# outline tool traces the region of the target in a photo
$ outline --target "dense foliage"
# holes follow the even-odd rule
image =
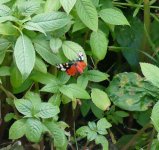
[[[0,105],[0,149],[46,149],[66,150],[67,149],[101,149],[105,150],[112,149],[131,150],[147,149],[155,150],[159,149],[159,119],[158,115],[159,111],[159,67],[159,56],[158,52],[159,40],[159,21],[157,10],[159,9],[157,0],[122,0],[115,1],[109,0],[0,0]],[[71,76],[65,71],[62,71],[57,68],[57,64],[68,63],[76,68],[79,53],[83,54],[84,60],[81,60],[88,66],[78,74]]]

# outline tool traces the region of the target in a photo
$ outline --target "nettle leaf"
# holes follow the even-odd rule
[[[102,10],[99,12],[99,15],[104,21],[105,22],[109,24],[116,25],[129,25],[129,23],[126,18],[121,11],[120,11],[116,9],[111,8],[107,8]]]
[[[54,94],[54,95],[50,97],[48,102],[55,106],[60,106],[61,102],[61,94],[59,93],[58,93]]]
[[[1,4],[2,4],[12,1],[10,0],[1,0],[0,3]]]
[[[27,128],[26,127],[26,119],[22,119],[15,121],[12,125],[9,130],[9,139],[12,139],[13,140],[21,138],[23,136],[24,136],[25,133]]]
[[[47,62],[52,65],[55,65],[60,63],[61,61],[59,57],[53,53],[51,52],[50,47],[48,42],[47,44],[47,41],[39,39],[35,40],[34,41],[35,49],[40,56]]]
[[[42,88],[41,91],[45,92],[56,93],[58,92],[61,86],[58,80],[56,79],[52,81]]]
[[[45,7],[44,12],[48,12],[57,11],[61,8],[60,0],[47,0],[45,3]]]
[[[106,129],[111,127],[111,124],[105,119],[107,118],[104,118],[100,119],[97,123],[97,127],[98,133],[103,135],[107,134],[107,133]]]
[[[80,18],[85,25],[89,28],[94,31],[97,31],[98,27],[98,18],[97,11],[95,7],[91,1],[92,0],[77,0],[76,5],[76,7],[77,13]]]
[[[27,78],[31,72],[34,66],[35,60],[35,51],[31,40],[25,35],[21,35],[17,40],[15,45],[14,54],[15,59],[16,63],[17,66],[19,70],[24,78]]]
[[[90,131],[90,128],[87,126],[84,126],[80,127],[80,128],[76,130],[76,134],[81,137],[83,138],[87,136],[87,135]]]
[[[86,88],[88,84],[88,79],[87,75],[83,74],[84,75],[79,76],[77,80],[77,84],[84,89],[86,89]]]
[[[38,120],[33,118],[28,118],[30,119],[27,119],[26,125],[27,129],[25,134],[28,140],[32,142],[39,142],[40,141],[43,129],[42,123]]]
[[[31,101],[24,99],[17,99],[13,101],[15,102],[14,103],[18,111],[24,115],[31,117],[32,115],[32,111],[31,113],[32,109],[32,105]]]
[[[91,97],[93,102],[96,106],[102,110],[104,110],[108,109],[108,108],[110,105],[111,104],[107,94],[105,92],[98,89],[94,89],[96,88],[92,89]]]
[[[34,69],[43,73],[47,73],[47,67],[43,60],[41,58],[37,57],[36,58]]]
[[[0,39],[0,50],[2,50],[7,49],[10,43],[7,39],[1,38]]]
[[[103,60],[105,57],[107,52],[108,40],[106,36],[102,31],[98,30],[97,32],[92,32],[90,39],[90,44],[92,51],[93,55],[99,60]]]
[[[0,66],[0,76],[10,76],[10,67],[6,66],[2,66],[1,68]]]
[[[39,111],[35,116],[43,118],[48,118],[55,117],[60,111],[58,107],[57,106],[53,106],[51,103],[47,103],[43,102],[44,103],[41,103],[39,107]]]
[[[97,136],[97,132],[92,130],[90,130],[87,135],[87,139],[90,141],[95,140]]]
[[[27,29],[28,30],[34,31],[38,31],[44,34],[45,36],[46,34],[42,27],[37,24],[37,23],[32,22],[28,22],[24,24],[23,28]]]
[[[53,53],[58,53],[58,52],[62,45],[62,42],[60,38],[51,38],[50,43],[50,47]]]
[[[78,56],[77,54],[80,52],[82,52],[84,56],[85,62],[87,60],[86,57],[84,50],[80,45],[74,42],[70,41],[64,41],[62,45],[63,52],[66,57],[71,60],[75,60]]]
[[[33,14],[38,11],[40,7],[40,3],[39,2],[34,0],[29,0],[31,1],[27,1],[20,3],[19,8],[18,8],[22,14],[22,15],[27,16],[29,16]]]
[[[66,13],[62,12],[51,12],[49,13],[45,13],[39,14],[33,17],[31,21],[32,22],[37,23],[40,27],[44,29],[44,31],[54,31],[61,28],[65,26],[70,22],[70,18]]]
[[[97,144],[101,144],[103,148],[103,150],[109,150],[108,143],[107,139],[103,136],[102,135],[98,135],[96,139],[95,140],[96,145]]]
[[[86,72],[86,77],[87,75],[88,80],[95,82],[100,82],[106,80],[108,80],[109,75],[105,73],[101,72],[97,70],[90,70]]]
[[[13,113],[7,113],[4,118],[4,121],[7,122],[11,121],[11,120],[16,118],[15,114]]]
[[[149,81],[154,85],[158,87],[159,87],[159,79],[158,81],[159,77],[159,68],[157,66],[147,63],[140,63],[141,69],[143,74],[146,78],[148,81]]]
[[[80,30],[85,28],[86,27],[81,20],[77,17],[75,19],[75,23],[74,23],[72,31],[73,33]]]
[[[61,84],[65,84],[69,81],[70,77],[66,72],[62,72],[62,71],[58,73],[58,75],[57,79]]]
[[[4,5],[0,5],[0,17],[9,16],[11,14],[11,10],[8,6]]]
[[[60,0],[60,2],[65,11],[69,14],[72,9],[74,6],[77,0],[66,0],[68,1],[64,0]]]
[[[158,115],[159,111],[159,102],[157,102],[154,106],[152,110],[151,119],[156,130],[159,132],[159,119]]]
[[[63,85],[60,89],[61,92],[65,95],[72,99],[74,98],[89,99],[90,97],[86,90],[82,89],[79,85],[75,84],[70,84],[68,85]]]
[[[49,130],[54,140],[54,144],[56,147],[60,147],[59,148],[64,146],[67,141],[64,131],[64,130],[59,127],[55,122],[51,121],[46,121],[48,122],[44,122],[45,125]]]

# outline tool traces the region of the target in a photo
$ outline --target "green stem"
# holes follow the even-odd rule
[[[78,150],[78,145],[76,135],[76,130],[75,125],[76,127],[75,120],[75,112],[74,111],[76,110],[72,109],[73,113],[73,119],[74,117],[73,126],[74,137],[76,148],[76,150]]]

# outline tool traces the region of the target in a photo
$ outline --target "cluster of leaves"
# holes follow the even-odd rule
[[[86,147],[95,141],[95,144],[101,144],[104,150],[108,150],[109,141],[107,138],[109,133],[113,144],[119,146],[125,140],[130,138],[121,138],[117,143],[110,129],[113,125],[124,124],[124,118],[128,118],[130,112],[139,125],[143,126],[150,121],[150,116],[156,130],[159,131],[158,108],[158,91],[159,87],[158,80],[158,68],[150,64],[141,63],[141,69],[146,79],[135,73],[120,73],[114,76],[107,88],[105,82],[109,76],[104,69],[103,72],[98,69],[98,65],[102,60],[104,68],[108,48],[118,53],[119,60],[115,60],[116,72],[123,66],[117,62],[121,60],[119,51],[134,71],[139,63],[139,53],[144,32],[144,27],[142,21],[138,18],[129,17],[129,22],[121,10],[115,6],[123,4],[109,0],[18,0],[0,0],[0,42],[0,87],[6,96],[2,102],[3,106],[9,110],[8,104],[12,106],[13,111],[2,114],[6,122],[12,119],[16,120],[11,126],[9,132],[9,138],[13,140],[19,139],[25,135],[27,140],[36,143],[47,140],[58,150],[63,150],[67,149],[68,145],[74,146],[77,142],[76,135],[80,140],[87,137]],[[63,72],[57,71],[56,64],[63,63],[77,59],[79,51],[83,53],[85,62],[88,66],[81,75],[72,77]],[[76,131],[75,124],[76,114],[80,114],[79,109],[83,117],[92,116],[91,112],[99,121],[86,120],[86,125],[88,121],[88,126],[81,126]],[[74,136],[65,131],[65,128],[70,126],[65,123],[70,121],[63,119],[66,117],[60,117],[67,114],[73,120],[74,127]],[[158,45],[157,41],[159,38],[153,30],[152,42],[147,32],[147,34],[151,46],[154,50]],[[144,52],[142,52],[158,65],[158,56],[155,52],[154,57]],[[66,104],[70,105],[73,109],[72,115],[64,111],[68,109]],[[138,15],[140,8],[137,7],[133,13],[133,17]],[[152,147],[159,147],[155,138],[152,143]],[[151,114],[150,107],[155,104]],[[142,0],[138,3],[142,8]],[[129,0],[128,5],[134,5]],[[154,21],[153,26],[159,25]],[[120,70],[124,71],[125,66]],[[151,5],[156,1],[152,1]],[[114,46],[107,46],[112,44]]]

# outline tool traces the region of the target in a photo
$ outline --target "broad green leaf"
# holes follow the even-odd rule
[[[0,50],[2,50],[7,49],[10,43],[7,39],[1,38],[0,39]]]
[[[32,105],[31,101],[24,99],[18,99],[14,100],[14,103],[18,111],[24,115],[28,116],[29,117],[33,116],[32,115]]]
[[[2,4],[12,1],[10,0],[1,0],[0,3],[1,4]]]
[[[90,110],[91,106],[90,105],[90,101],[86,101],[84,100],[83,99],[82,104],[80,107],[81,112],[83,117],[85,117],[88,113]]]
[[[87,135],[87,139],[90,141],[91,141],[95,140],[97,136],[97,132],[92,130],[90,130]]]
[[[5,35],[18,35],[18,33],[17,29],[13,27],[12,23],[8,22],[6,23],[0,23],[0,34]]]
[[[62,6],[67,13],[68,15],[74,6],[77,0],[66,0],[68,1],[64,0],[60,0],[60,2]]]
[[[106,80],[108,80],[109,75],[105,73],[101,72],[97,70],[90,70],[86,72],[86,77],[87,75],[88,80],[95,82],[100,82]]]
[[[76,130],[76,134],[81,137],[83,138],[87,136],[87,135],[90,131],[90,128],[87,126],[84,126],[80,127],[80,128]]]
[[[92,89],[91,97],[93,102],[96,106],[102,110],[104,110],[108,109],[108,108],[110,105],[111,104],[109,99],[106,93],[98,89],[94,89],[96,88]]]
[[[55,80],[55,76],[51,74],[47,73],[37,72],[39,71],[34,71],[31,75],[31,77],[30,78],[34,81],[44,84],[47,84]]]
[[[59,10],[61,6],[60,1],[61,0],[46,0],[45,5],[44,12],[50,12]]]
[[[96,145],[97,144],[101,144],[103,148],[103,150],[109,150],[108,143],[107,139],[103,136],[100,135],[99,134],[95,140]]]
[[[74,24],[73,27],[72,32],[75,32],[85,28],[86,27],[83,23],[79,18],[74,18],[76,19]]]
[[[20,72],[17,67],[17,66],[14,65],[12,66],[11,67],[10,73],[11,71],[10,77],[11,75],[10,80],[12,87],[16,88],[20,87],[20,86],[23,82],[22,76]]]
[[[34,93],[29,91],[30,92],[26,93],[25,98],[29,100],[30,100],[31,104],[32,102],[33,107],[38,107],[39,108],[40,103],[41,105],[41,99],[39,94],[38,93]]]
[[[154,85],[158,87],[159,87],[159,79],[158,81],[159,77],[159,68],[157,66],[147,63],[140,63],[141,69],[143,74],[146,78],[148,81],[149,81]]]
[[[1,68],[0,66],[0,76],[10,76],[10,67],[6,66],[2,66]]]
[[[27,128],[26,127],[26,120],[25,119],[22,119],[15,121],[12,125],[9,130],[9,139],[16,140],[14,139],[19,139],[20,138],[24,135]]]
[[[21,3],[20,4],[18,8],[22,14],[22,15],[27,16],[29,16],[33,14],[38,11],[40,7],[40,3],[38,1],[32,0],[28,0],[30,1],[25,1]]]
[[[7,21],[14,21],[14,22],[18,21],[18,19],[12,16],[2,16],[4,17],[0,17],[0,23],[3,23]]]
[[[129,25],[129,23],[126,18],[121,11],[120,11],[116,9],[111,8],[107,8],[102,10],[99,12],[99,16],[103,19],[101,20],[105,20],[103,21],[109,24],[116,25]]]
[[[42,27],[37,24],[37,23],[32,22],[29,22],[25,23],[23,27],[28,30],[34,31],[38,31],[46,35],[46,34]]]
[[[97,123],[97,127],[98,133],[103,135],[107,134],[107,133],[106,129],[111,127],[111,124],[105,119],[107,118],[104,118],[100,119]]]
[[[39,14],[33,17],[31,21],[32,22],[37,23],[40,27],[44,29],[44,31],[54,31],[63,27],[67,25],[70,21],[69,15],[68,17],[67,14],[63,12],[51,12],[49,13],[45,13]]]
[[[87,75],[83,74],[84,75],[79,76],[77,80],[77,84],[84,89],[87,87],[88,83],[88,79]]]
[[[64,130],[59,127],[55,122],[51,121],[46,121],[48,122],[44,122],[45,125],[49,130],[50,131],[52,136],[54,140],[54,143],[56,147],[63,147],[65,144],[67,140],[66,139],[65,135]]]
[[[34,40],[34,42],[35,48],[38,54],[47,62],[52,65],[59,64],[61,61],[59,57],[53,53],[51,51],[49,45],[50,44],[46,42],[48,41],[42,40]]]
[[[39,105],[39,110],[37,114],[35,114],[35,116],[43,118],[48,118],[55,117],[60,111],[58,107],[56,106],[54,106],[50,103],[46,103],[44,102]]]
[[[37,57],[36,58],[34,69],[43,73],[47,73],[47,67],[43,60],[41,58]]]
[[[99,119],[103,118],[104,116],[104,111],[99,108],[92,102],[90,103],[92,112],[95,116],[96,117]]]
[[[1,65],[4,60],[6,54],[6,50],[0,50],[0,63]]]
[[[91,0],[95,7],[99,7],[99,0]]]
[[[95,131],[97,128],[96,123],[94,122],[89,121],[88,124],[88,125],[90,129]]]
[[[50,43],[50,47],[53,53],[58,53],[58,52],[62,45],[62,43],[61,39],[57,38],[51,38]]]
[[[90,44],[92,51],[93,55],[99,60],[103,60],[105,57],[107,52],[108,40],[106,36],[102,31],[98,30],[97,32],[92,32],[90,39]]]
[[[57,79],[61,84],[65,84],[69,81],[70,77],[66,72],[62,72],[62,71],[58,73],[58,75]]]
[[[21,35],[17,40],[15,45],[14,54],[15,59],[16,63],[17,66],[22,75],[25,79],[28,77],[32,70],[34,66],[35,60],[35,51],[31,40],[25,35]]]
[[[61,86],[59,82],[60,81],[55,80],[53,81],[52,81],[42,88],[41,91],[53,93],[57,93],[59,90]]]
[[[78,58],[78,53],[81,52],[83,53],[85,60],[86,61],[87,60],[86,57],[84,50],[80,45],[74,42],[70,41],[64,41],[62,45],[62,48],[64,53],[67,58],[71,60],[76,60],[74,59]]]
[[[4,121],[7,122],[8,122],[15,118],[15,114],[13,113],[7,113],[4,118]]]
[[[76,7],[77,13],[80,18],[85,25],[89,28],[94,31],[97,31],[98,27],[98,18],[97,11],[95,7],[91,1],[92,0],[77,0],[76,5]]]
[[[30,119],[27,119],[26,125],[27,129],[25,134],[28,140],[32,142],[39,142],[40,141],[43,129],[42,123],[38,120],[33,118],[28,118]]]
[[[157,131],[158,133],[159,131],[159,116],[158,118],[159,110],[159,102],[157,102],[154,106],[152,110],[151,119],[154,126]]]
[[[50,97],[48,102],[55,106],[58,106],[59,107],[61,103],[61,94],[59,93],[54,94],[52,97]]]
[[[10,15],[11,11],[11,10],[8,6],[4,5],[0,5],[0,16],[2,17]]]
[[[67,85],[63,85],[60,89],[61,92],[65,95],[72,99],[73,98],[87,99],[91,98],[90,97],[86,90],[82,89],[79,85],[75,84],[71,84]]]

